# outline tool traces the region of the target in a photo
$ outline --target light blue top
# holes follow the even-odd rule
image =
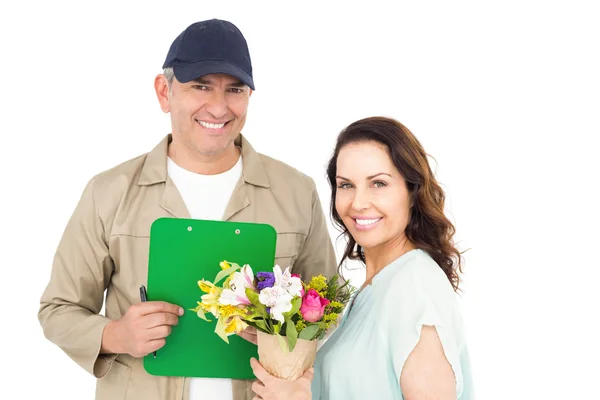
[[[426,252],[418,249],[406,253],[379,272],[367,286],[355,296],[350,309],[344,316],[339,326],[317,353],[312,391],[313,400],[375,399],[380,400],[403,399],[399,381],[405,361],[418,342],[423,325],[435,325],[446,356],[455,374],[458,400],[474,400],[469,358],[464,333],[463,324],[455,292],[444,272]]]

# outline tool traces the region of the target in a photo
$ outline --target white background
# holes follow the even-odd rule
[[[277,1],[260,7],[254,2],[193,1],[133,2],[3,2],[0,10],[1,142],[2,277],[0,281],[2,365],[2,398],[93,399],[95,380],[44,337],[36,317],[40,297],[49,277],[53,255],[63,230],[90,176],[152,149],[170,130],[169,117],[160,111],[152,86],[172,40],[192,22],[215,17],[232,20],[244,33],[250,46],[257,90],[252,97],[244,132],[256,149],[286,162],[315,178],[324,208],[329,207],[329,190],[323,170],[340,129],[359,118],[378,114],[397,118],[413,131],[437,162],[433,166],[448,195],[448,213],[456,224],[459,246],[467,251],[462,299],[478,400],[600,398],[596,382],[599,375],[599,234],[597,140],[600,129],[600,15],[589,2],[572,1],[424,2],[301,2],[295,7]],[[361,272],[352,272],[360,284]]]

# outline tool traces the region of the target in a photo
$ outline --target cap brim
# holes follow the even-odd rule
[[[222,61],[214,61],[202,61],[194,63],[182,65],[174,66],[173,69],[175,76],[179,82],[184,83],[191,81],[205,75],[212,74],[226,74],[238,78],[242,82],[247,85],[253,90],[255,90],[254,83],[252,77],[240,68]]]

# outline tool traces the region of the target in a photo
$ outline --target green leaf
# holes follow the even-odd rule
[[[259,293],[254,290],[251,288],[245,288],[245,292],[249,300],[254,306],[258,306],[262,304],[259,300]]]
[[[294,349],[297,342],[298,333],[297,333],[295,325],[291,320],[292,319],[287,319],[286,322],[286,336],[288,340],[289,348],[290,353]]]
[[[219,335],[228,345],[229,343],[229,341],[227,335],[225,331],[225,325],[221,319],[219,319],[215,327],[215,333]]]
[[[197,310],[197,315],[202,319],[208,322],[212,322],[212,320],[208,320],[205,315],[205,314],[201,308]]]
[[[198,315],[198,317],[208,322],[212,322],[212,321],[207,319],[199,301],[198,303],[197,301],[198,305],[196,308],[192,309],[187,309],[194,312]]]
[[[286,320],[290,317],[296,314],[300,309],[302,303],[302,299],[303,298],[299,297],[292,300],[292,309],[288,312],[282,313],[282,314]]]
[[[259,294],[251,288],[247,288],[246,287],[245,292],[249,300],[252,304],[254,307],[254,311],[259,315],[265,318],[269,318],[268,317],[266,309],[266,306],[259,302]]]
[[[285,353],[289,352],[288,346],[286,341],[282,336],[277,333],[275,335],[277,336],[279,343],[281,347],[284,352]]]
[[[298,337],[301,339],[308,340],[312,340],[317,333],[319,331],[320,327],[317,323],[316,325],[309,325],[304,329],[301,331]]]
[[[239,269],[240,269],[240,266],[236,264],[233,264],[233,266],[225,270],[220,271],[217,275],[213,283],[215,285],[225,277],[235,272]]]
[[[258,319],[253,319],[251,322],[255,324],[257,328],[267,333],[272,333],[263,318],[256,318]]]

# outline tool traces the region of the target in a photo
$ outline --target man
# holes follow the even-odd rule
[[[174,40],[163,66],[164,72],[155,78],[155,89],[162,111],[170,113],[172,132],[150,152],[97,175],[88,183],[60,242],[53,264],[51,279],[41,299],[39,319],[47,338],[59,346],[76,362],[98,378],[95,398],[115,400],[129,398],[149,400],[196,399],[223,399],[244,400],[253,398],[251,382],[216,379],[161,377],[149,375],[143,368],[142,357],[162,347],[185,306],[159,302],[139,303],[139,285],[146,282],[150,226],[159,217],[169,217],[256,222],[271,224],[277,231],[276,264],[292,267],[293,271],[307,278],[320,273],[330,276],[336,272],[335,256],[313,180],[283,163],[256,152],[240,133],[245,123],[248,104],[254,85],[250,58],[245,38],[231,22],[213,19],[192,24]],[[106,290],[106,316],[99,315]]]

